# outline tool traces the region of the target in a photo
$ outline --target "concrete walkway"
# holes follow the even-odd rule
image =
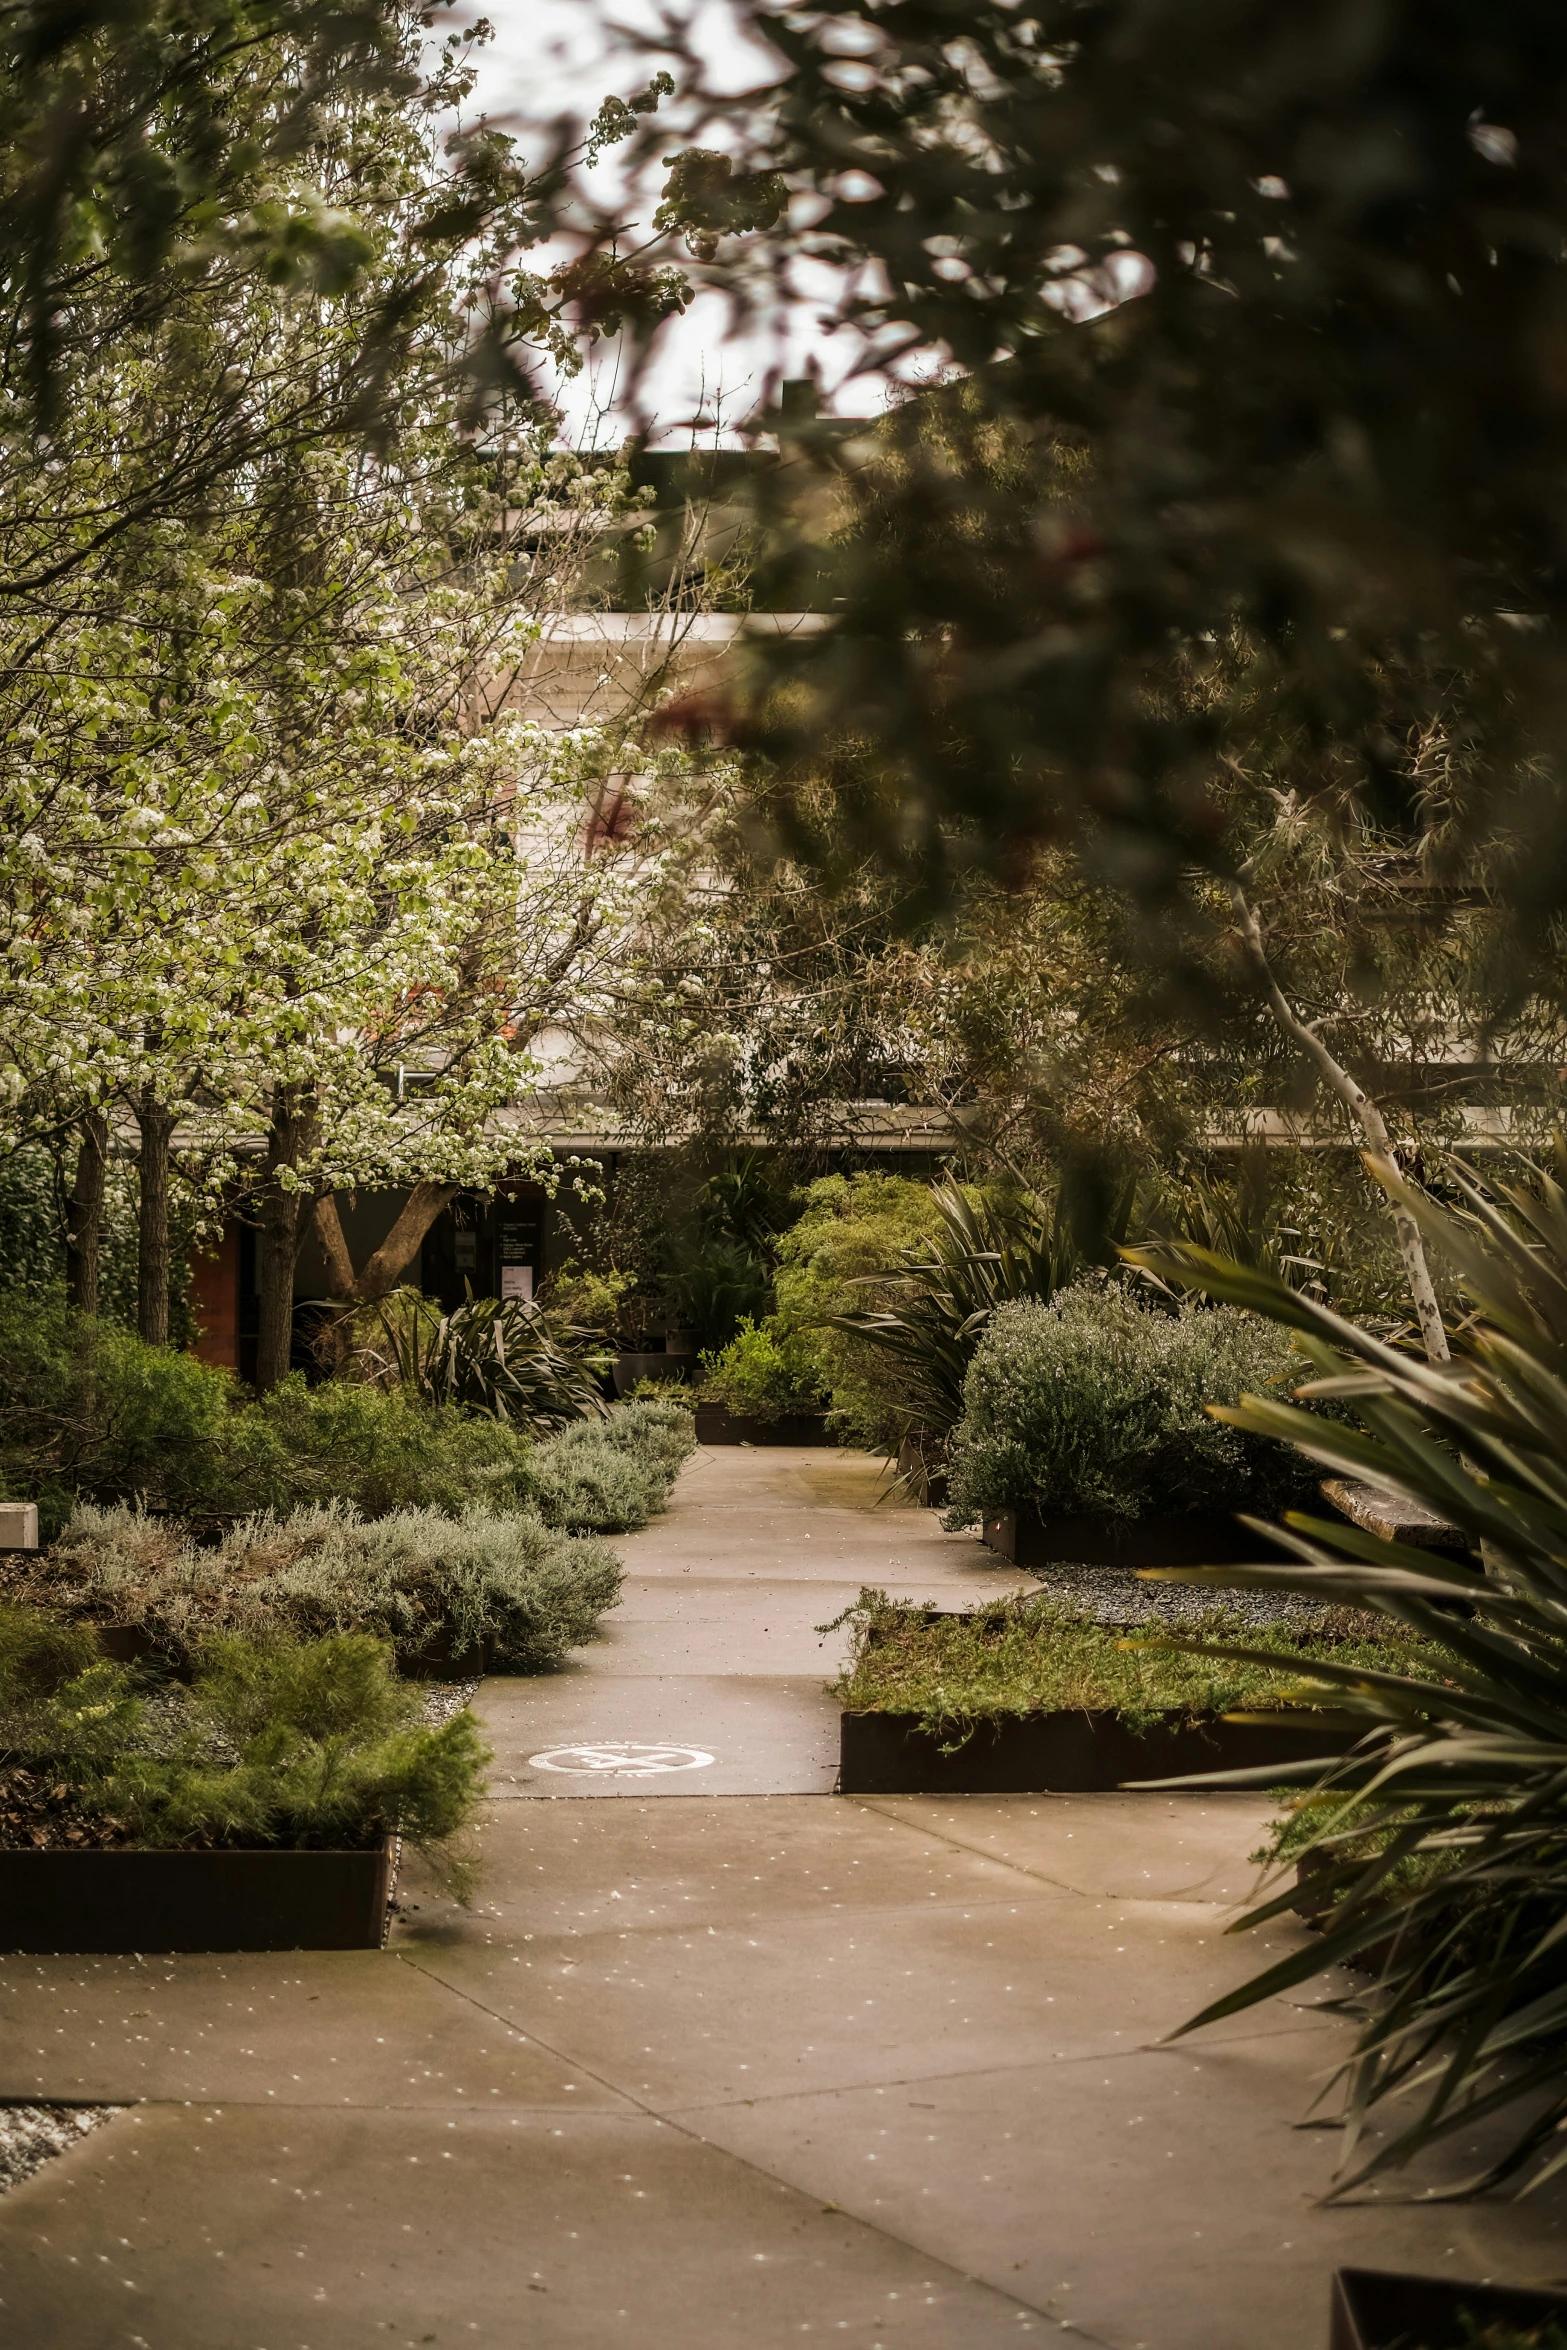
[[[1222,1937],[1267,1809],[1243,1797],[833,1798],[834,1714],[820,1687],[835,1657],[814,1631],[869,1582],[950,1604],[1015,1582],[924,1513],[878,1508],[875,1465],[832,1453],[730,1450],[697,1455],[665,1520],[626,1543],[628,1595],[601,1642],[548,1682],[486,1682],[480,1699],[498,1754],[480,1907],[465,1914],[414,1877],[388,1952],[281,1957],[0,1961],[0,2096],[126,2101],[128,2111],[0,2202],[0,2342],[52,2350],[347,2350],[391,2343],[693,2350],[827,2338],[871,2350],[1079,2338],[1128,2350],[1325,2350],[1328,2275],[1344,2261],[1518,2280],[1567,2276],[1561,2204],[1317,2208],[1333,2141],[1296,2127],[1342,2028],[1283,2003],[1174,2049],[1159,2038],[1263,1954]]]

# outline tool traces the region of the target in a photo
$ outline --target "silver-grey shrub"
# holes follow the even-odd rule
[[[620,1562],[604,1544],[561,1534],[531,1513],[472,1511],[457,1520],[427,1509],[401,1510],[368,1522],[342,1502],[276,1515],[266,1511],[244,1520],[217,1547],[198,1547],[179,1526],[126,1507],[78,1507],[59,1541],[28,1570],[25,1597],[51,1612],[134,1631],[174,1658],[190,1656],[213,1634],[312,1639],[339,1632],[367,1633],[393,1641],[402,1664],[453,1662],[481,1650],[492,1668],[521,1672],[547,1671],[592,1634],[600,1615],[619,1600]]]
[[[535,1505],[548,1525],[577,1531],[616,1532],[638,1529],[666,1507],[670,1485],[694,1446],[694,1418],[687,1407],[657,1399],[637,1399],[614,1406],[606,1422],[578,1422],[537,1445],[529,1467]]]
[[[1084,1281],[1049,1301],[1015,1300],[996,1309],[966,1377],[964,1414],[950,1443],[949,1524],[961,1526],[984,1514],[1030,1507],[1048,1516],[1101,1515],[1125,1518],[1210,1509],[1260,1511],[1292,1506],[1312,1490],[1309,1468],[1285,1447],[1212,1420],[1204,1406],[1234,1403],[1242,1393],[1275,1393],[1303,1369],[1280,1328],[1235,1308],[1145,1304],[1119,1286]]]

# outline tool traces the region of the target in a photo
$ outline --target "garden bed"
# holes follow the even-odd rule
[[[1258,1662],[1200,1655],[1038,1598],[1009,1599],[957,1615],[896,1603],[868,1590],[848,1617],[854,1636],[849,1664],[832,1692],[842,1705],[840,1789],[843,1793],[1078,1792],[1217,1771],[1270,1767],[1342,1754],[1362,1731],[1354,1716],[1336,1709],[1326,1686],[1309,1679],[1313,1655],[1388,1668],[1403,1655],[1391,1639],[1370,1637],[1364,1619],[1344,1612],[1309,1625],[1241,1622],[1211,1611],[1199,1632],[1213,1641],[1244,1639]],[[1230,1720],[1242,1708],[1267,1718]]]
[[[395,1841],[386,1835],[367,1848],[342,1850],[73,1848],[0,1850],[0,1952],[32,1954],[102,1954],[379,1948],[384,1940],[394,1871]]]
[[[1349,1717],[1325,1713],[1308,1716],[1300,1728],[1172,1712],[1135,1731],[1113,1711],[1061,1711],[1006,1715],[977,1722],[964,1736],[960,1725],[928,1725],[915,1715],[846,1712],[841,1716],[839,1792],[846,1794],[1106,1792],[1134,1782],[1329,1758],[1343,1753],[1364,1728]]]
[[[1273,1543],[1242,1526],[1228,1513],[1210,1512],[1135,1518],[1100,1515],[1044,1516],[1027,1508],[993,1514],[982,1521],[981,1540],[1001,1557],[1026,1570],[1067,1562],[1132,1570],[1162,1566],[1219,1565],[1278,1559],[1285,1554]]]
[[[1494,2334],[1531,2339],[1541,2328],[1567,2325],[1567,2290],[1513,2288],[1373,2270],[1345,2269],[1334,2273],[1329,2350],[1481,2350]]]
[[[6,1561],[0,1577],[0,1598],[97,1631],[105,1654],[123,1665],[156,1658],[184,1677],[195,1649],[218,1634],[299,1640],[332,1632],[365,1632],[393,1643],[401,1670],[412,1677],[549,1670],[592,1635],[600,1614],[617,1602],[622,1573],[616,1555],[598,1540],[556,1532],[531,1513],[475,1510],[459,1521],[436,1511],[403,1510],[367,1523],[342,1504],[244,1520],[214,1546],[190,1540],[182,1523],[120,1507],[78,1507],[58,1542],[36,1557]]]
[[[734,1412],[720,1404],[699,1402],[696,1407],[696,1441],[706,1445],[827,1446],[837,1442],[828,1430],[825,1412],[788,1413],[772,1418]]]

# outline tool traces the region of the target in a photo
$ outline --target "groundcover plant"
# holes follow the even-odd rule
[[[1238,1707],[1311,1708],[1337,1703],[1335,1690],[1313,1676],[1317,1658],[1393,1672],[1429,1660],[1424,1644],[1394,1635],[1363,1613],[1340,1609],[1328,1622],[1254,1627],[1245,1660],[1174,1647],[1150,1632],[1130,1635],[1063,1604],[1035,1597],[1009,1598],[958,1614],[938,1615],[866,1588],[856,1606],[835,1622],[852,1627],[851,1659],[830,1692],[847,1711],[900,1713],[961,1739],[979,1722],[1007,1715],[1062,1711],[1114,1711],[1133,1729],[1144,1729],[1171,1713],[1190,1719],[1224,1714]],[[1239,1634],[1240,1622],[1217,1607],[1201,1633],[1212,1641]]]

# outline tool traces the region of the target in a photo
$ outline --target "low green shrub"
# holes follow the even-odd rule
[[[1045,1304],[1021,1300],[998,1307],[976,1352],[965,1386],[965,1410],[949,1446],[950,1527],[996,1512],[1030,1507],[1046,1515],[1102,1515],[1125,1518],[1211,1509],[1273,1514],[1314,1495],[1310,1464],[1281,1444],[1220,1423],[1204,1407],[1235,1403],[1243,1393],[1278,1392],[1303,1374],[1285,1331],[1235,1308],[1162,1308],[1113,1285],[1080,1283]]]
[[[224,1637],[203,1646],[190,1687],[149,1684],[143,1674],[105,1658],[91,1636],[74,1631],[75,1654],[66,1653],[59,1626],[0,1605],[0,1759],[41,1769],[73,1796],[79,1816],[100,1824],[108,1840],[155,1846],[258,1845],[315,1848],[364,1844],[395,1831],[453,1864],[453,1842],[474,1813],[488,1760],[474,1716],[464,1710],[435,1730],[421,1724],[419,1691],[397,1678],[387,1646],[362,1635],[337,1635],[295,1647]]]
[[[215,1474],[230,1428],[233,1381],[188,1355],[146,1345],[119,1324],[73,1315],[58,1297],[0,1296],[0,1494],[38,1501],[43,1538],[58,1532],[78,1496],[109,1497],[145,1492],[155,1500],[199,1494]]]
[[[1402,1640],[1385,1626],[1372,1635],[1346,1611],[1341,1625],[1245,1624],[1217,1609],[1193,1635],[1207,1640],[1236,1639],[1242,1631],[1255,1659],[1277,1658],[1277,1664],[1216,1658],[1169,1644],[1155,1628],[1128,1634],[1044,1597],[1008,1598],[956,1615],[937,1616],[868,1588],[840,1623],[852,1626],[851,1659],[830,1693],[846,1711],[915,1715],[923,1726],[965,1735],[982,1719],[1044,1711],[1111,1711],[1139,1731],[1171,1712],[1206,1718],[1242,1707],[1295,1708],[1333,1703],[1333,1691],[1310,1676],[1313,1657],[1384,1671],[1407,1670],[1417,1653],[1425,1673],[1438,1669],[1429,1643]]]
[[[473,1510],[456,1519],[434,1510],[401,1510],[368,1522],[342,1502],[247,1518],[213,1548],[194,1544],[178,1521],[151,1518],[126,1505],[80,1507],[53,1548],[10,1572],[11,1592],[60,1619],[136,1632],[174,1659],[198,1654],[211,1635],[308,1640],[328,1634],[366,1634],[391,1643],[402,1662],[414,1664],[437,1643],[459,1656],[482,1646],[493,1668],[518,1672],[548,1671],[593,1634],[599,1616],[619,1599],[621,1564],[604,1545],[555,1532],[532,1513]]]
[[[404,1507],[422,1507],[456,1514],[472,1504],[496,1511],[531,1504],[533,1441],[523,1429],[447,1405],[429,1405],[405,1390],[334,1380],[310,1388],[297,1372],[258,1400],[231,1412],[201,1477],[170,1486],[161,1496],[170,1507],[230,1512],[279,1511],[340,1499],[370,1518]]]
[[[538,1511],[548,1525],[577,1532],[620,1532],[636,1530],[666,1507],[670,1485],[694,1446],[694,1422],[689,1407],[649,1397],[615,1405],[604,1422],[575,1425],[538,1445],[530,1472]]]
[[[891,1302],[898,1292],[895,1280],[869,1289],[864,1283],[896,1263],[901,1249],[931,1239],[941,1222],[929,1184],[903,1178],[863,1173],[822,1177],[807,1187],[800,1219],[776,1241],[775,1291],[779,1324],[797,1334],[803,1360],[828,1398],[839,1429],[851,1442],[875,1449],[895,1449],[907,1425],[906,1384],[900,1364],[859,1335],[832,1327],[829,1317]]]
[[[736,1334],[722,1350],[702,1354],[701,1398],[739,1414],[770,1422],[795,1413],[820,1411],[827,1401],[817,1367],[801,1333],[791,1332],[774,1316],[759,1324],[748,1317],[741,1320]]]

